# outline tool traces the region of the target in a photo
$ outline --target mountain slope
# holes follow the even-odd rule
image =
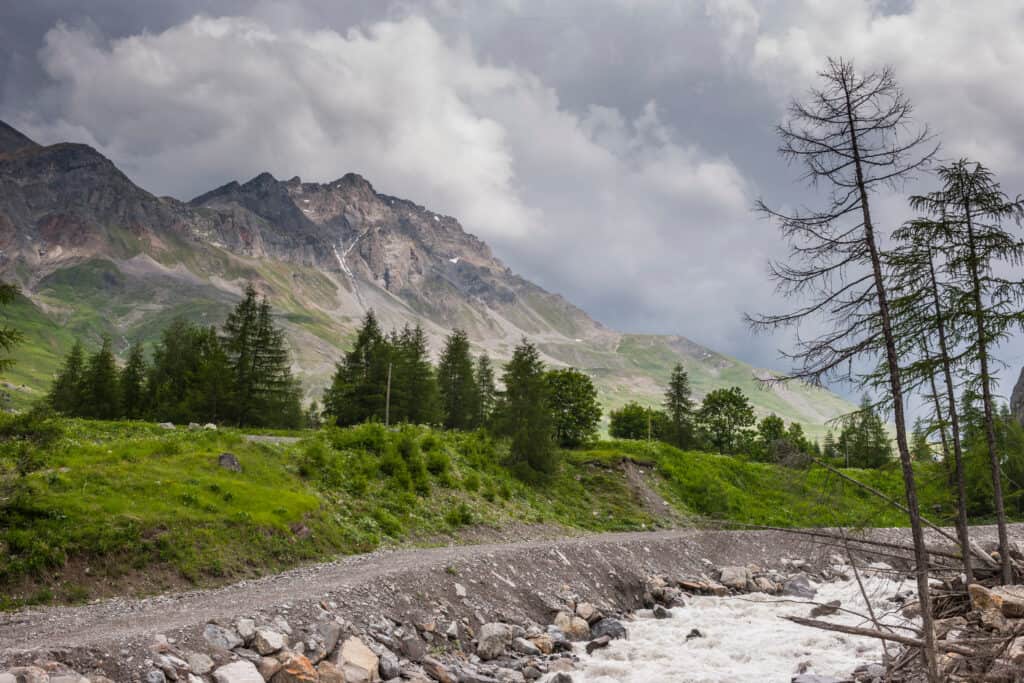
[[[773,412],[820,432],[821,422],[851,408],[830,392],[804,387],[763,389],[757,380],[769,374],[680,337],[624,334],[606,328],[560,296],[548,292],[511,272],[482,241],[464,231],[458,221],[403,199],[379,193],[364,178],[350,173],[330,183],[308,183],[297,177],[282,182],[266,172],[244,183],[232,182],[186,202],[155,196],[133,184],[115,165],[89,146],[64,143],[41,148],[8,127],[0,127],[0,276],[20,284],[27,299],[10,313],[31,331],[32,342],[19,351],[22,363],[16,375],[15,403],[23,403],[44,389],[61,353],[76,335],[94,343],[103,334],[111,335],[121,351],[134,339],[152,341],[171,318],[181,315],[206,324],[218,324],[249,281],[256,283],[280,312],[309,396],[317,396],[329,380],[331,369],[366,310],[374,309],[386,327],[422,323],[436,353],[444,336],[454,327],[465,329],[476,347],[502,360],[524,335],[534,341],[552,364],[578,366],[593,375],[606,405],[614,408],[629,400],[656,403],[673,365],[681,360],[689,371],[698,397],[718,386],[740,385],[762,413]],[[59,333],[46,331],[48,320]]]

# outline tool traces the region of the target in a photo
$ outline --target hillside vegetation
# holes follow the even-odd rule
[[[585,449],[561,452],[555,472],[543,482],[521,482],[505,467],[508,445],[481,432],[441,432],[415,426],[388,430],[377,424],[291,433],[287,439],[255,441],[236,431],[168,431],[154,424],[48,419],[21,433],[24,418],[6,418],[2,459],[4,514],[0,522],[0,604],[8,609],[31,603],[74,602],[122,592],[144,593],[253,576],[342,553],[366,552],[382,546],[429,544],[492,538],[519,525],[544,525],[547,533],[648,529],[680,523],[697,525],[710,522],[788,526],[904,524],[904,516],[823,470],[792,470],[730,457],[679,451],[667,445],[628,441],[601,442]],[[923,507],[953,513],[939,465],[921,465]],[[901,492],[898,471],[885,469],[855,473],[895,497]],[[243,469],[239,473],[220,467],[217,460],[222,453],[235,454]],[[16,473],[18,461],[33,458],[39,466],[20,478]],[[638,480],[627,471],[635,465],[652,474]],[[661,497],[672,507],[668,513],[650,503]]]

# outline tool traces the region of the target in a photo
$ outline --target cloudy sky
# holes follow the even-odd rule
[[[917,106],[917,117],[940,133],[943,157],[972,156],[994,168],[1012,194],[1024,190],[1024,87],[1024,6],[1017,0],[888,0],[661,0],[436,0],[432,2],[233,0],[90,0],[40,0],[0,4],[0,116],[45,144],[69,139],[95,145],[151,192],[189,198],[232,179],[245,180],[263,171],[321,181],[358,171],[382,190],[457,217],[516,270],[573,301],[610,326],[623,330],[678,333],[759,364],[781,366],[776,349],[787,340],[749,336],[741,313],[781,309],[766,274],[766,260],[784,253],[775,229],[750,212],[757,197],[782,206],[814,200],[795,180],[798,173],[776,157],[774,132],[789,99],[807,89],[827,55],[851,57],[864,69],[889,63]],[[907,217],[901,198],[884,200],[883,220],[894,225]],[[1002,355],[1016,367],[1024,360],[1024,344],[1013,342]]]

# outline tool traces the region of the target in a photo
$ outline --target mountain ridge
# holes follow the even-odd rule
[[[90,146],[71,143],[39,146],[7,125],[0,127],[0,277],[20,284],[35,313],[25,312],[38,327],[48,318],[60,329],[42,341],[53,357],[29,357],[20,375],[29,391],[39,394],[72,335],[93,339],[109,333],[122,351],[131,340],[154,340],[162,323],[179,314],[208,324],[221,318],[249,281],[255,282],[277,308],[295,354],[297,367],[312,397],[328,382],[332,367],[365,311],[372,308],[387,328],[415,322],[423,325],[435,355],[450,329],[465,328],[477,350],[504,360],[522,337],[531,338],[551,364],[578,366],[593,376],[605,405],[615,407],[632,400],[656,404],[673,364],[682,361],[690,373],[698,397],[718,386],[740,385],[761,413],[774,412],[812,427],[851,408],[848,403],[828,392],[804,386],[768,391],[757,381],[760,370],[680,336],[627,334],[611,330],[559,295],[549,292],[511,271],[481,239],[466,231],[458,221],[411,201],[377,192],[368,180],[352,172],[326,183],[305,182],[298,176],[281,181],[266,171],[243,183],[233,180],[187,201],[153,195],[135,184],[110,160]]]

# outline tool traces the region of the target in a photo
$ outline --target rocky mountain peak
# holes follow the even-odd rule
[[[38,144],[16,129],[4,122],[0,120],[0,154],[12,154],[27,148],[39,148]]]

